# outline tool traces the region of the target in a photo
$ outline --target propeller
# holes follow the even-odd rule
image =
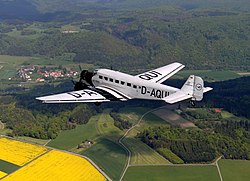
[[[94,73],[92,72],[87,71],[89,70],[82,70],[81,66],[79,64],[79,68],[81,72],[79,75],[80,75],[80,78],[78,82],[77,82],[73,80],[72,81],[73,85],[74,83],[74,90],[76,91],[88,88],[88,86],[93,86],[92,79],[92,78],[94,75]]]

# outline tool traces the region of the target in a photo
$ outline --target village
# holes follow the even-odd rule
[[[61,79],[72,78],[78,76],[79,72],[75,70],[68,70],[68,69],[61,66],[55,67],[38,66],[32,65],[22,65],[20,69],[17,70],[17,79],[21,79],[23,81],[42,82]]]

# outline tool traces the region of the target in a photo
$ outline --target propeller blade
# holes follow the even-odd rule
[[[76,81],[74,81],[73,79],[71,80],[74,85],[76,85]]]
[[[79,68],[80,72],[82,72],[82,68],[80,64],[79,63]]]

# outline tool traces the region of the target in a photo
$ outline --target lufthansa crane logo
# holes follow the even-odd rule
[[[202,85],[200,84],[196,84],[196,90],[201,91],[202,89]]]

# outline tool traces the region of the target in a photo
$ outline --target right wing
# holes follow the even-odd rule
[[[161,83],[168,79],[168,78],[172,76],[186,66],[176,62],[153,70],[152,70],[135,76],[141,79],[158,83]]]
[[[47,96],[39,97],[35,99],[42,101],[44,103],[68,103],[87,102],[104,102],[111,101],[99,93],[95,91],[87,89],[84,89],[79,91],[75,91],[64,93]]]

